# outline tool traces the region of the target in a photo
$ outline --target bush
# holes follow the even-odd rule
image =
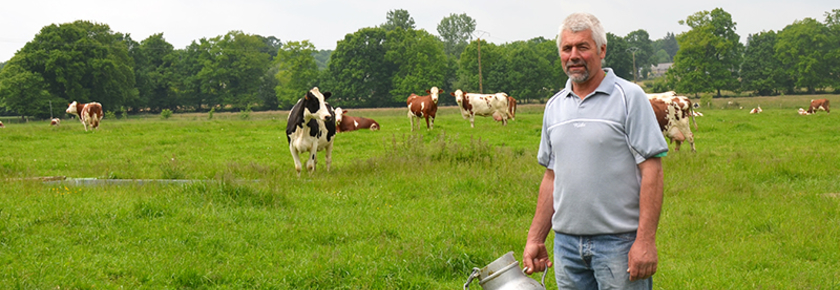
[[[213,115],[215,111],[215,107],[213,107],[208,113],[208,118],[209,120],[213,119]]]
[[[651,89],[651,92],[656,93],[671,91],[674,89],[672,87],[664,78],[660,78],[648,83],[645,86]]]
[[[163,109],[160,115],[162,119],[166,119],[170,118],[173,114],[173,112],[171,110],[167,109]]]
[[[245,110],[240,111],[240,113],[239,115],[241,119],[246,120],[250,118],[251,108],[251,107],[249,104],[245,109]]]
[[[104,114],[105,119],[116,119],[116,115],[115,112],[111,111],[106,111]]]

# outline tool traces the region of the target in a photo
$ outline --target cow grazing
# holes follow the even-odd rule
[[[433,87],[425,92],[430,94],[422,97],[412,93],[407,99],[408,115],[411,125],[411,130],[413,131],[415,127],[415,119],[425,118],[427,129],[433,129],[437,109],[438,95],[445,92],[435,87]],[[419,127],[419,120],[417,120],[417,127]]]
[[[798,110],[798,114],[801,115],[809,115],[812,113],[810,113],[803,108],[799,108]]]
[[[368,128],[373,131],[376,131],[380,129],[380,127],[378,123],[372,119],[352,116],[346,115],[348,111],[339,107],[335,109],[337,132],[343,132],[354,131],[360,129]]]
[[[50,125],[53,126],[60,126],[60,119],[58,118],[53,118],[52,120],[51,118]]]
[[[693,107],[690,100],[683,96],[673,96],[648,94],[648,96],[655,113],[657,121],[664,135],[672,142],[676,141],[675,151],[678,151],[683,141],[688,141],[690,145],[692,152],[696,152],[693,133],[691,132],[689,119],[694,120]],[[694,124],[696,130],[697,126],[695,119]]]
[[[759,107],[761,106],[757,106],[756,108],[751,109],[749,113],[752,114],[758,114],[762,112],[763,110]]]
[[[819,99],[815,100],[811,100],[811,103],[807,113],[814,114],[819,110],[823,110],[827,112],[828,113],[830,113],[829,99]]]
[[[331,157],[336,129],[335,113],[333,109],[326,101],[331,95],[330,91],[322,93],[315,87],[295,104],[288,115],[286,133],[289,148],[295,163],[296,172],[299,178],[302,167],[299,154],[309,152],[309,157],[305,166],[310,173],[315,172],[317,151],[325,151],[325,160],[327,171],[331,168]]]
[[[481,116],[491,116],[498,121],[502,121],[503,125],[506,125],[508,119],[512,118],[509,105],[508,95],[502,92],[494,94],[480,94],[463,92],[459,89],[450,94],[455,98],[464,119],[469,119],[471,125],[474,129],[474,119],[476,115]]]
[[[103,116],[103,113],[101,104],[97,102],[94,102],[83,104],[74,101],[68,105],[68,109],[66,109],[66,113],[71,114],[78,116],[85,128],[85,131],[87,131],[89,126],[93,129],[97,129]]]
[[[3,125],[2,121],[0,121],[0,128],[5,128],[4,123]]]

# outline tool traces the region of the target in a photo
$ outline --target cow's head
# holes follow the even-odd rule
[[[67,110],[66,108],[66,113],[71,114],[78,115],[77,108],[77,103],[78,102],[74,101],[73,102],[69,104]]]
[[[451,96],[455,97],[456,101],[458,104],[462,104],[463,100],[463,98],[466,93],[459,89],[458,88],[455,92],[451,92],[450,95],[453,95]]]
[[[437,87],[433,86],[431,89],[432,90],[426,90],[426,92],[430,94],[432,101],[437,105],[439,93],[444,93],[444,91],[443,90],[439,90]]]
[[[343,119],[343,116],[347,111],[339,107],[335,108],[336,122],[337,125],[340,124]]]
[[[317,87],[315,87],[309,91],[304,98],[304,119],[317,119],[325,122],[327,118],[331,116],[331,114],[326,105],[325,100],[331,96],[331,92],[325,92],[322,94]]]

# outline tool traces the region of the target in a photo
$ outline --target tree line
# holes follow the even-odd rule
[[[337,41],[336,50],[318,50],[308,41],[283,41],[273,36],[263,36],[234,31],[212,38],[194,41],[184,49],[176,49],[159,33],[137,42],[127,34],[112,31],[107,24],[80,21],[46,26],[9,61],[0,65],[0,107],[7,114],[45,118],[62,111],[65,104],[73,101],[102,103],[106,111],[130,113],[156,113],[166,109],[178,112],[288,109],[314,85],[333,93],[332,102],[343,107],[401,107],[410,93],[422,94],[434,85],[448,92],[460,89],[471,92],[505,92],[523,102],[543,101],[562,88],[566,82],[554,39],[541,37],[497,45],[475,37],[476,21],[465,14],[449,14],[437,26],[438,37],[416,26],[407,10],[389,10],[383,24],[358,30]],[[604,64],[626,79],[646,79],[656,63],[674,62],[665,78],[653,82],[649,91],[675,90],[687,94],[720,91],[752,91],[762,95],[820,90],[837,86],[840,31],[840,10],[828,11],[824,23],[808,18],[795,22],[779,32],[768,31],[749,36],[746,47],[740,43],[731,16],[720,8],[693,14],[681,22],[692,29],[678,35],[669,32],[664,38],[653,41],[645,30],[639,29],[623,37],[608,33],[608,52]],[[441,104],[454,104],[454,98],[441,97]]]

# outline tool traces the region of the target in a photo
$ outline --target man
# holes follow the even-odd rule
[[[548,101],[545,108],[538,162],[546,168],[539,190],[537,206],[524,251],[523,260],[527,274],[543,271],[555,264],[555,275],[559,289],[650,289],[658,261],[655,239],[663,195],[663,175],[660,158],[667,153],[668,148],[646,95],[640,87],[616,76],[612,69],[600,67],[606,53],[606,34],[599,20],[590,14],[577,13],[565,18],[557,42],[563,68],[569,78],[566,87]],[[555,232],[554,263],[549,261],[545,241],[550,229]]]

